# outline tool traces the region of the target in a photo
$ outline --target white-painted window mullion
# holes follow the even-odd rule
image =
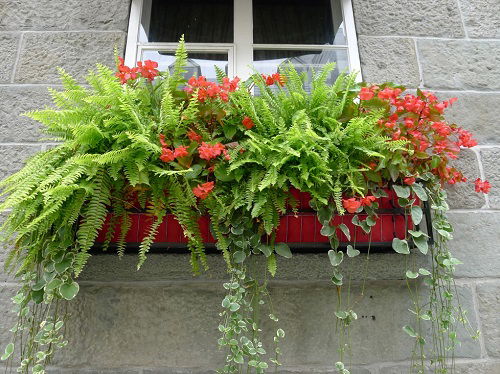
[[[243,79],[248,78],[253,72],[251,67],[253,60],[253,21],[252,16],[253,12],[251,0],[234,0],[234,57],[235,75],[236,75]]]
[[[354,15],[352,5],[352,0],[342,0],[342,9],[347,41],[348,49],[349,67],[351,72],[358,72],[357,79],[358,83],[362,81],[362,77],[360,61],[357,38],[354,19]]]

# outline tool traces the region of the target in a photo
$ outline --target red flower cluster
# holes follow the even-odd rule
[[[347,199],[343,199],[343,206],[350,214],[354,213],[362,206],[371,206],[373,202],[377,201],[375,196],[368,195],[370,196],[362,197],[358,198],[354,197]]]
[[[478,177],[475,181],[475,191],[479,193],[481,192],[485,194],[489,193],[491,186],[490,184],[487,180],[483,181],[479,178]]]
[[[209,160],[213,159],[217,157],[222,154],[224,154],[227,161],[228,159],[229,161],[230,157],[228,153],[227,150],[223,144],[219,143],[212,145],[205,142],[202,142],[198,149],[199,154],[201,159]]]
[[[200,102],[204,102],[208,99],[214,99],[219,98],[226,103],[229,99],[228,92],[234,92],[238,88],[238,84],[240,80],[237,76],[232,81],[228,77],[223,78],[223,84],[218,84],[214,82],[207,81],[205,77],[201,76],[197,78],[193,76],[188,81],[188,85],[183,89],[190,94],[197,88],[197,97]]]
[[[202,139],[202,136],[195,132],[194,130],[190,129],[187,134],[188,138],[192,141],[194,142],[201,143]]]
[[[443,111],[455,102],[456,98],[440,102],[435,95],[429,92],[419,90],[417,95],[408,94],[401,96],[402,88],[386,86],[382,88],[375,86],[361,88],[359,95],[360,100],[367,101],[376,98],[387,103],[389,109],[387,117],[378,122],[393,140],[403,139],[409,141],[409,147],[412,152],[407,155],[409,162],[409,172],[414,175],[424,172],[429,171],[440,177],[443,182],[454,183],[465,181],[463,175],[456,169],[448,166],[449,159],[456,159],[461,147],[473,147],[478,143],[472,138],[472,134],[454,124],[449,124],[443,120]],[[410,178],[405,178],[405,184],[413,184],[414,180]]]
[[[251,118],[247,116],[246,115],[242,121],[243,126],[249,130],[250,129],[254,127],[255,125]]]
[[[207,182],[203,184],[200,184],[192,189],[193,192],[195,196],[201,199],[203,199],[207,198],[211,191],[213,190],[214,186],[214,182]]]
[[[272,85],[277,84],[280,86],[284,86],[286,82],[286,77],[285,77],[278,73],[275,73],[271,75],[267,75],[263,74],[261,75],[265,82],[267,86],[271,86]]]
[[[165,136],[162,134],[159,135],[161,146],[162,144],[162,153],[160,157],[160,159],[164,162],[171,162],[175,160],[176,158],[180,158],[188,156],[189,154],[186,147],[184,146],[180,146],[174,149],[175,150],[170,149],[165,141]]]
[[[157,69],[158,63],[151,60],[147,60],[143,62],[140,61],[137,63],[138,67],[131,68],[125,65],[122,57],[118,57],[119,63],[117,67],[118,71],[115,76],[119,78],[121,83],[124,84],[131,80],[135,80],[139,74],[150,81],[152,81],[159,73]]]

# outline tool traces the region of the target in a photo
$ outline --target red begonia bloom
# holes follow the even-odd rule
[[[373,202],[375,202],[377,198],[375,196],[369,195],[360,199],[360,201],[362,206],[366,206],[370,207],[371,206]]]
[[[405,177],[407,178],[403,178],[405,179],[403,180],[406,185],[412,185],[416,182],[416,178],[414,177]]]
[[[175,155],[174,153],[171,149],[167,148],[162,148],[162,154],[160,157],[160,159],[164,162],[170,162],[174,161],[175,157]]]
[[[193,192],[195,196],[201,199],[203,199],[207,198],[211,191],[213,190],[214,186],[214,182],[205,182],[207,183],[201,184],[193,188]]]
[[[242,121],[243,126],[248,129],[250,129],[254,127],[255,125],[251,118],[247,116],[246,115]]]
[[[475,181],[475,191],[479,193],[481,192],[485,194],[489,193],[491,186],[490,184],[487,180],[483,181],[479,178],[478,177]]]
[[[199,154],[201,159],[209,160],[213,159],[220,155],[225,149],[224,144],[223,146],[220,142],[214,145],[207,144],[209,143],[202,142],[201,146],[198,149]]]
[[[159,71],[157,70],[158,64],[157,62],[150,60],[145,60],[144,62],[138,61],[140,62],[137,62],[139,72],[141,73],[141,76],[151,81],[159,74]]]
[[[180,146],[176,148],[175,147],[174,154],[175,158],[179,158],[188,156],[189,154],[186,147],[184,146]]]
[[[202,139],[202,136],[198,134],[193,130],[192,129],[188,131],[187,135],[190,140],[199,143],[201,143]]]
[[[350,198],[348,199],[343,199],[343,207],[350,213],[355,213],[360,206],[361,206],[361,202],[357,200],[355,199],[357,198]]]
[[[362,87],[360,91],[359,96],[360,100],[369,100],[373,98],[374,97],[374,93],[370,88],[366,87]]]

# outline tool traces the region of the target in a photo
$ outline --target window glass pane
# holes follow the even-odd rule
[[[140,42],[177,42],[184,33],[186,43],[233,43],[233,0],[145,0],[141,23]]]
[[[187,71],[184,78],[188,79],[193,75],[198,76],[203,75],[210,81],[216,81],[217,77],[216,76],[215,65],[217,66],[228,74],[228,55],[224,52],[190,52],[188,55],[188,64],[185,68]],[[142,52],[142,60],[149,60],[157,61],[159,65],[158,69],[161,71],[172,71],[175,60],[175,56],[173,51],[155,51],[147,50]]]
[[[255,44],[316,44],[320,45],[329,44],[345,44],[345,38],[340,0],[253,0],[253,39]]]
[[[310,80],[312,76],[313,70],[317,72],[322,68],[324,64],[331,62],[336,62],[336,66],[329,77],[327,81],[330,85],[334,82],[340,72],[348,72],[348,59],[347,50],[336,50],[327,49],[323,50],[310,50],[306,51],[294,50],[254,50],[254,65],[257,71],[267,75],[275,73],[279,71],[280,66],[284,66],[290,61],[299,73],[305,72]],[[310,89],[307,83],[306,90]]]

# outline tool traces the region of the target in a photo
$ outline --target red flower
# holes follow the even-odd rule
[[[214,182],[207,182],[203,184],[200,184],[192,189],[193,192],[195,196],[201,199],[203,199],[207,198],[211,191],[213,190],[214,186]]]
[[[471,133],[467,131],[460,128],[458,128],[457,131],[459,139],[457,143],[458,146],[462,146],[470,148],[475,146],[479,143],[474,139],[473,138]]]
[[[171,149],[167,148],[162,148],[162,154],[160,157],[160,159],[164,162],[170,162],[174,161],[175,157],[176,157],[174,153]]]
[[[159,74],[158,69],[157,71],[158,63],[156,62],[151,60],[147,60],[143,62],[139,61],[137,62],[138,68],[142,76],[143,77],[151,81]]]
[[[119,63],[117,67],[118,71],[118,72],[114,75],[120,79],[121,84],[125,84],[126,83],[130,80],[135,80],[137,77],[137,68],[131,68],[125,65],[124,66],[124,62],[123,58],[119,57],[118,56],[119,62]]]
[[[416,178],[414,177],[408,177],[404,178],[404,183],[407,185],[412,185],[416,182]]]
[[[286,82],[286,78],[280,74],[278,73],[274,73],[273,75],[272,73],[272,78],[274,81],[276,83],[281,86],[285,86],[284,85]]]
[[[220,142],[214,145],[207,144],[209,143],[202,142],[202,144],[198,149],[199,154],[201,159],[210,160],[214,158],[215,158],[221,154],[225,149],[224,144],[223,146]]]
[[[165,141],[165,135],[161,134],[159,136],[160,143],[162,146],[163,147],[167,147],[167,143]]]
[[[255,125],[251,118],[247,116],[246,115],[242,121],[242,125],[243,123],[244,127],[248,129],[248,130],[254,127]]]
[[[355,213],[360,206],[361,206],[361,202],[357,200],[355,199],[357,198],[351,198],[347,199],[343,199],[343,205],[346,210],[350,213]]]
[[[371,195],[368,195],[360,200],[362,206],[370,206],[373,204],[371,203],[376,201],[376,197]]]
[[[202,141],[202,136],[196,133],[194,130],[190,129],[187,134],[188,137],[191,141],[199,143]]]
[[[483,181],[479,178],[475,180],[475,191],[479,193],[481,192],[485,194],[489,193],[491,186],[489,182],[487,180]]]
[[[186,147],[184,146],[180,146],[176,148],[175,147],[174,154],[175,158],[179,158],[188,156],[189,154]]]
[[[359,96],[360,100],[369,100],[373,98],[374,97],[374,93],[370,88],[366,87],[362,87],[360,91]]]

